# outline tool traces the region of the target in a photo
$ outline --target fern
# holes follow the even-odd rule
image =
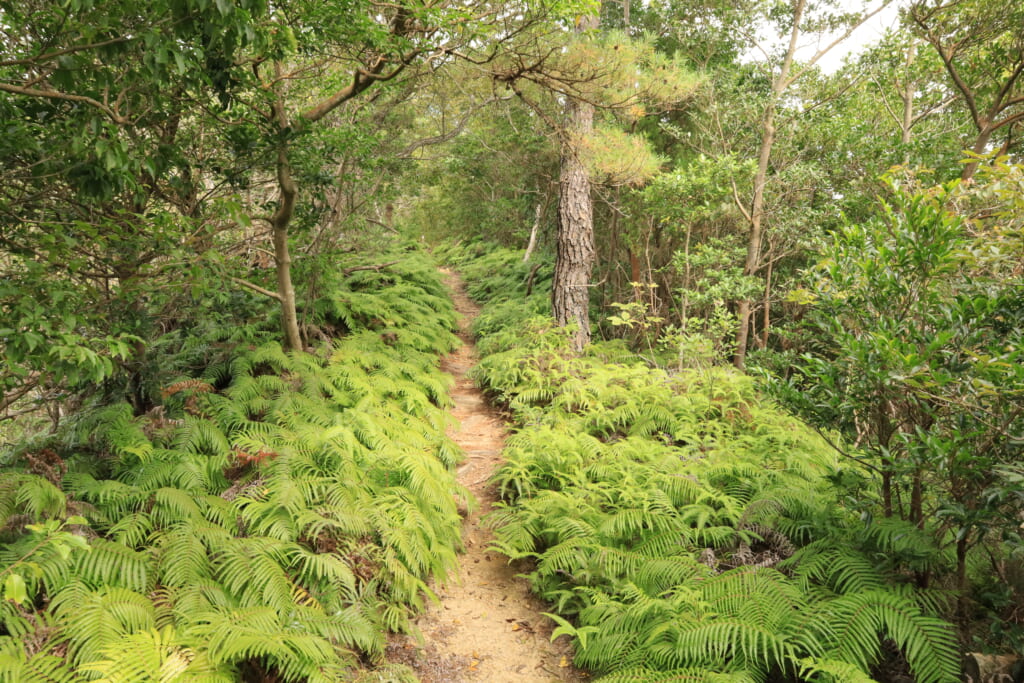
[[[30,654],[22,643],[8,636],[0,636],[0,683],[83,683],[84,679],[68,666],[65,659],[46,650]]]
[[[52,607],[55,617],[63,623],[68,640],[68,657],[77,666],[101,659],[103,652],[124,635],[155,628],[155,613],[153,604],[145,596],[126,588],[104,586],[96,589],[90,589],[85,584],[76,582],[65,587],[53,596]]]
[[[147,592],[152,586],[152,558],[149,553],[135,551],[123,545],[101,539],[94,539],[90,545],[90,552],[76,554],[77,561],[74,570],[75,576],[89,585],[119,587],[142,593]]]
[[[841,596],[830,603],[833,619],[832,624],[836,643],[831,652],[833,658],[856,663],[864,668],[878,659],[880,654],[879,633],[883,633],[901,648],[918,682],[933,683],[956,680],[959,674],[960,662],[956,652],[956,639],[953,631],[946,622],[926,615],[910,600],[896,596],[887,591],[877,590],[861,594]]]
[[[644,668],[634,668],[603,676],[598,679],[601,683],[669,683],[673,682],[688,683],[761,683],[760,679],[742,671],[733,673],[717,672],[702,668],[690,668],[661,671]]]
[[[903,585],[895,567],[926,566],[934,552],[915,548],[920,533],[903,534],[886,523],[865,526],[846,508],[834,483],[839,472],[834,450],[812,431],[757,394],[752,380],[727,368],[691,369],[670,374],[639,362],[614,344],[593,344],[582,357],[569,354],[565,334],[550,321],[516,311],[514,282],[499,290],[479,281],[470,290],[491,300],[475,329],[488,334],[478,345],[485,355],[474,375],[486,392],[509,407],[517,430],[505,449],[506,462],[493,478],[505,502],[488,518],[496,533],[495,548],[512,558],[534,558],[530,585],[574,623],[559,617],[560,631],[576,637],[576,664],[592,668],[610,680],[765,680],[769,678],[862,681],[879,656],[882,637],[898,642],[920,681],[947,681],[956,676],[956,650],[949,625],[930,615],[938,601]],[[461,266],[470,277],[515,268],[506,254],[492,254]],[[877,561],[885,555],[899,557],[893,564]]]
[[[273,609],[266,607],[249,607],[229,610],[210,611],[196,615],[188,633],[191,637],[207,644],[208,657],[216,664],[233,666],[252,660],[265,661],[279,671],[286,681],[327,681],[341,679],[355,660],[341,657],[343,652],[323,637],[303,631],[301,617],[287,626]]]
[[[66,498],[60,489],[42,476],[18,472],[2,472],[0,476],[0,519],[7,520],[18,515],[24,515],[32,522],[37,522],[44,518],[63,518],[66,514]]]
[[[194,671],[190,672],[191,665],[197,656],[193,650],[180,644],[178,635],[171,626],[160,630],[152,629],[126,635],[102,650],[103,660],[83,664],[80,671],[100,674],[100,678],[92,678],[98,683],[164,683],[168,681],[196,681],[200,680]],[[209,680],[209,671],[204,671],[202,680]]]
[[[12,541],[0,549],[0,569],[24,566],[31,605],[0,604],[0,618],[6,633],[43,643],[42,632],[67,645],[32,654],[13,647],[0,654],[0,675],[13,680],[232,681],[261,672],[285,681],[337,681],[348,677],[359,658],[377,659],[384,651],[383,629],[405,630],[428,591],[426,578],[443,579],[454,566],[462,528],[455,501],[472,497],[454,481],[453,468],[462,457],[447,435],[450,379],[438,369],[437,354],[454,347],[454,313],[435,272],[424,260],[384,275],[363,273],[349,279],[331,277],[330,304],[320,311],[348,320],[353,332],[313,353],[289,352],[250,333],[214,333],[200,342],[169,336],[159,343],[183,352],[177,376],[161,375],[164,404],[140,417],[125,403],[90,409],[68,419],[53,441],[68,468],[60,484],[12,470],[0,474],[0,506]],[[86,515],[93,533],[88,550],[37,544],[23,524],[69,515]],[[218,345],[221,339],[244,340],[246,346]]]

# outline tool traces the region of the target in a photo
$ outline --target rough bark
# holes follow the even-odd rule
[[[566,128],[562,142],[555,272],[552,289],[552,307],[557,324],[564,326],[574,322],[578,327],[573,339],[573,349],[579,353],[590,342],[589,303],[589,289],[591,276],[595,261],[595,251],[593,229],[593,214],[590,181],[579,154],[580,141],[593,130],[594,106],[589,103],[569,98],[566,104]],[[598,16],[582,18],[577,25],[577,33],[597,28]]]

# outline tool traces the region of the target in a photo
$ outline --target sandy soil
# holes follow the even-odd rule
[[[467,328],[480,310],[467,297],[455,273],[444,272],[461,318],[460,327],[463,345],[444,360],[441,367],[455,377],[453,414],[460,426],[451,435],[467,455],[458,470],[458,479],[474,493],[480,507],[465,519],[463,535],[466,547],[458,574],[447,585],[434,587],[441,602],[432,606],[415,622],[423,637],[422,644],[408,636],[394,638],[389,648],[389,660],[410,665],[424,683],[460,683],[474,681],[526,683],[578,682],[588,679],[571,666],[571,648],[565,636],[551,644],[552,621],[539,613],[547,608],[530,593],[527,582],[516,575],[526,570],[524,566],[509,566],[505,557],[487,549],[493,533],[480,522],[497,498],[487,481],[500,464],[506,426],[466,375],[478,358]]]

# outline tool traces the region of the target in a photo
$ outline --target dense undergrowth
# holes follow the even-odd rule
[[[444,576],[455,564],[461,534],[457,502],[470,499],[449,471],[460,455],[446,435],[449,378],[438,370],[438,355],[454,347],[454,311],[432,264],[416,254],[402,254],[402,261],[386,269],[324,275],[314,317],[321,339],[313,352],[285,353],[258,324],[240,334],[216,326],[182,346],[163,365],[198,369],[163,383],[161,399],[142,414],[126,401],[87,408],[63,422],[58,431],[25,443],[10,452],[0,477],[0,518],[3,522],[0,573],[7,599],[0,603],[0,681],[96,681],[128,683],[186,681],[334,681],[351,679],[356,664],[379,660],[385,646],[384,631],[404,629],[428,592],[426,579]],[[396,668],[385,674],[393,681],[408,675]]]
[[[553,605],[559,632],[575,637],[576,664],[596,672],[603,681],[867,681],[886,675],[878,667],[907,667],[916,681],[936,683],[958,679],[959,665],[954,630],[937,616],[948,595],[915,589],[908,567],[926,573],[940,558],[927,536],[908,523],[863,515],[847,496],[863,486],[862,475],[843,465],[824,438],[759,395],[750,378],[723,366],[667,371],[633,355],[619,342],[597,342],[580,358],[570,353],[568,333],[537,314],[546,309],[545,268],[535,273],[534,294],[527,299],[523,286],[532,271],[515,253],[472,247],[448,247],[446,256],[460,267],[472,294],[487,304],[476,326],[483,358],[475,377],[510,412],[516,428],[506,450],[507,464],[494,476],[505,503],[491,518],[497,534],[496,548],[512,559],[531,559],[529,577],[536,591]]]

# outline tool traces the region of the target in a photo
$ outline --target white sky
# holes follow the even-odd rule
[[[826,73],[833,73],[840,67],[845,55],[858,53],[866,46],[877,41],[888,29],[897,26],[899,19],[898,14],[899,8],[905,4],[905,0],[895,0],[891,4],[853,32],[851,36],[834,48],[819,61],[820,68]],[[836,37],[822,39],[820,44],[810,44],[802,47],[799,57],[806,59],[813,55],[819,47],[826,45]],[[851,10],[859,9],[862,3],[857,0],[844,0],[844,4]],[[878,3],[876,2],[870,6],[877,7]]]

